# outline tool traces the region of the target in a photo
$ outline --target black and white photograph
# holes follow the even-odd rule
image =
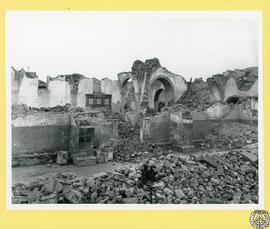
[[[168,209],[195,208],[235,209],[256,208],[263,203],[263,195],[262,88],[261,13],[254,11],[204,11],[66,11],[6,11],[6,44],[7,168],[7,202],[11,208],[29,208],[72,209],[76,204],[79,208],[120,209]]]

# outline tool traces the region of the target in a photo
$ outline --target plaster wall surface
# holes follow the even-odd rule
[[[38,97],[36,107],[48,107],[49,97],[48,90],[46,89],[41,88],[43,89],[38,89]]]
[[[38,96],[38,80],[37,78],[31,79],[32,78],[23,77],[21,83],[20,82],[20,87],[18,95],[18,103],[28,104],[27,105],[29,106],[33,106],[34,108],[37,104]]]
[[[70,91],[70,87],[68,82],[64,80],[51,80],[53,81],[49,81],[48,87],[49,97],[49,106],[52,107],[59,105],[64,105],[71,102],[70,100],[71,98]]]
[[[85,107],[86,105],[86,94],[92,94],[93,92],[93,79],[88,78],[84,78],[80,80],[78,87],[77,105],[77,106],[81,107]]]

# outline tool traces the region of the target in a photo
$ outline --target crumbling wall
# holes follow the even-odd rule
[[[63,79],[58,79],[50,80],[48,85],[49,97],[49,106],[52,107],[59,105],[64,105],[68,103],[70,104],[71,102],[70,97],[71,99],[70,90],[70,86],[68,82],[67,82],[64,77]]]
[[[253,96],[258,96],[258,67],[252,67],[241,70],[237,69],[232,71],[230,69],[222,74],[218,74],[211,77],[207,79],[208,84],[213,95],[216,101],[220,101],[225,102],[229,97],[236,96],[240,97]]]
[[[105,94],[111,94],[112,96],[111,107],[113,112],[120,112],[121,106],[121,92],[118,80],[113,80],[106,78],[105,78],[101,80],[101,92]]]
[[[164,112],[156,116],[148,117],[144,118],[142,127],[140,133],[140,137],[142,142],[147,142],[159,144],[166,144],[170,143],[184,145],[189,145],[191,141],[192,127],[193,124],[191,119],[187,119],[183,118],[181,112]]]
[[[118,124],[117,120],[109,120],[107,121],[99,122],[94,125],[95,133],[95,140],[99,142],[99,146],[100,148],[104,148],[113,147],[114,144],[118,136]]]
[[[149,117],[144,118],[143,123],[140,134],[141,138],[141,141],[145,142],[156,143],[169,143],[170,141],[170,117],[169,112],[164,112],[160,114],[155,116]]]
[[[36,78],[29,78],[25,76],[25,77],[22,78],[18,95],[18,103],[26,104],[29,106],[33,106],[34,108],[37,104],[38,96],[38,79]]]
[[[49,94],[47,88],[39,88],[38,91],[38,97],[36,107],[40,108],[41,107],[48,107],[49,99]]]
[[[92,94],[93,92],[93,79],[88,78],[84,78],[80,80],[78,87],[77,105],[77,106],[81,107],[85,107],[86,103],[86,94]]]
[[[12,120],[12,150],[13,154],[31,153],[46,152],[50,152],[58,150],[69,150],[70,128],[70,115],[63,113],[43,112],[41,113],[35,113],[22,117]]]
[[[191,141],[191,132],[193,124],[193,122],[190,118],[190,120],[186,119],[183,119],[182,114],[181,112],[171,112],[170,115],[170,142],[174,144],[185,145],[190,145]]]
[[[245,97],[251,97],[258,96],[258,81],[256,80],[249,90],[245,91],[242,91],[238,89],[236,82],[234,78],[230,78],[227,82],[225,87],[224,90],[224,101],[226,101],[231,97],[240,97],[238,98]]]
[[[215,102],[209,107],[205,110],[205,112],[208,120],[209,119],[220,119],[227,115],[231,110],[231,106],[228,106],[230,105],[219,102]]]

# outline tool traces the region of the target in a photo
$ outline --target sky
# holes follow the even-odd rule
[[[181,75],[186,79],[201,77],[205,79],[213,75],[231,69],[240,69],[252,66],[258,66],[259,52],[260,14],[256,12],[187,12],[171,11],[155,12],[151,11],[141,12],[130,11],[126,12],[98,11],[6,11],[6,57],[8,70],[12,66],[18,69],[30,67],[30,71],[37,72],[39,78],[45,80],[47,75],[54,76],[65,74],[79,73],[89,77],[117,79],[117,73],[130,70],[134,61],[138,59],[143,61],[155,57],[159,59],[161,64],[173,73]]]

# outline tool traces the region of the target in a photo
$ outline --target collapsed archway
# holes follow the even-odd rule
[[[156,112],[160,111],[163,106],[170,106],[174,104],[174,99],[175,101],[174,94],[174,86],[171,80],[167,77],[160,75],[161,76],[157,76],[150,80],[149,87],[150,92],[149,101],[149,108],[154,109],[155,113]]]

